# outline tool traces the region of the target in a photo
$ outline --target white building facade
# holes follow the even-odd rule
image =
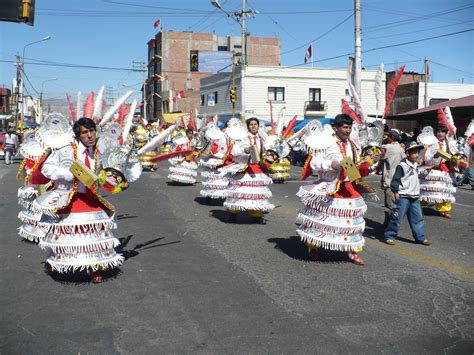
[[[474,95],[474,84],[448,83],[436,83],[428,82],[427,85],[428,101],[427,99],[428,105],[435,104],[441,102],[468,96]],[[419,83],[418,102],[418,108],[422,108],[425,107],[424,103],[425,87],[423,83]]]
[[[245,110],[245,116],[270,117],[270,100],[272,105],[273,117],[277,117],[281,109],[285,106],[287,120],[291,119],[294,115],[298,115],[298,120],[305,118],[332,118],[341,112],[341,99],[351,102],[346,69],[314,68],[264,66],[247,66],[244,81],[245,89],[242,93],[240,71],[236,70],[235,83],[237,94],[237,99],[235,110],[237,117],[242,112],[241,99],[244,94]],[[221,117],[231,117],[232,111],[229,90],[232,86],[232,75],[228,73],[218,73],[218,74],[202,79],[200,92],[201,98],[199,113],[205,116],[217,115]],[[376,70],[362,70],[361,98],[366,114],[373,117],[382,115],[385,104],[385,74],[383,77],[381,102],[377,111],[374,89]]]

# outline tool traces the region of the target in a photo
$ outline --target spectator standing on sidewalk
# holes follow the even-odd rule
[[[4,154],[5,152],[5,164],[9,165],[13,163],[13,157],[15,153],[17,145],[18,145],[18,138],[13,129],[11,127],[6,134],[5,137]]]
[[[424,147],[414,142],[409,142],[406,147],[406,158],[402,160],[395,170],[390,187],[394,195],[395,201],[395,206],[391,212],[389,223],[384,233],[385,243],[393,246],[405,215],[407,215],[408,221],[414,238],[417,244],[428,246],[431,244],[425,238],[424,218],[420,202],[420,184],[417,171],[417,162],[420,151]]]
[[[384,211],[385,215],[384,222],[384,227],[387,227],[390,217],[391,210],[395,207],[395,203],[394,196],[390,188],[390,185],[397,166],[405,156],[405,153],[399,142],[400,136],[397,130],[391,128],[388,132],[381,150],[382,151],[381,158],[379,161],[378,170],[383,172],[382,173],[381,185],[384,192]]]

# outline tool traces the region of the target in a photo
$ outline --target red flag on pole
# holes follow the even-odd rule
[[[312,57],[312,44],[309,45],[311,46],[309,46],[305,55],[304,62],[305,64],[309,62],[309,61]]]
[[[159,19],[154,23],[153,28],[155,29],[159,27],[161,20]]]

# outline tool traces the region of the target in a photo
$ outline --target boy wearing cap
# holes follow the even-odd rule
[[[421,244],[427,246],[431,244],[425,238],[424,219],[419,199],[420,195],[420,185],[417,172],[417,162],[420,150],[424,147],[415,142],[411,142],[405,147],[406,156],[397,167],[391,182],[390,188],[394,194],[395,202],[395,208],[392,209],[388,225],[384,233],[385,243],[393,246],[404,217],[406,214],[414,238],[417,244]]]

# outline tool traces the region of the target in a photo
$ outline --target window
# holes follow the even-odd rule
[[[432,105],[444,102],[449,101],[449,99],[439,98],[433,98],[429,100],[429,105]]]
[[[200,99],[200,105],[203,106],[205,105],[205,95],[203,94],[201,94]]]
[[[215,100],[215,104],[219,103],[218,102],[218,93],[216,90],[214,93]]]
[[[218,51],[228,51],[228,47],[226,46],[218,46]]]
[[[190,51],[190,72],[198,72],[199,70],[199,56],[198,51],[194,50]]]
[[[285,91],[284,87],[268,87],[268,100],[271,101],[284,101],[285,99]]]
[[[321,100],[321,89],[319,88],[309,88],[309,101],[312,102],[320,102]]]

